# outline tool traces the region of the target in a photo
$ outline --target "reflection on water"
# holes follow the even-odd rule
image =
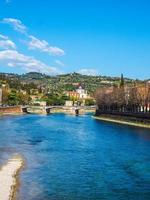
[[[50,116],[38,115],[10,116],[0,118],[0,165],[14,153],[21,153],[26,158],[26,166],[24,170],[21,174],[21,187],[18,196],[18,200],[77,200],[128,200],[146,200],[150,199],[149,184],[150,186],[150,131],[146,129],[137,128],[102,122],[92,119],[89,115],[76,117],[60,114],[48,115]]]

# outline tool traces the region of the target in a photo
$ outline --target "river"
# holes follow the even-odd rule
[[[104,122],[93,119],[90,115],[80,116],[72,116],[61,114],[54,114],[50,115],[32,115],[10,116],[5,116],[0,118],[0,164],[2,164],[15,153],[19,153],[26,159],[26,165],[20,175],[20,188],[17,196],[17,200],[146,200],[150,199],[150,130]]]

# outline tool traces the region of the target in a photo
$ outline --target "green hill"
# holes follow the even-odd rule
[[[0,73],[0,78],[1,82],[5,81],[9,84],[10,88],[21,89],[25,89],[27,85],[30,88],[43,88],[48,91],[62,92],[65,91],[74,90],[80,85],[81,85],[86,89],[87,89],[90,94],[94,93],[97,88],[104,86],[110,86],[119,84],[120,80],[120,77],[99,76],[95,76],[83,75],[76,73],[64,74],[55,76],[51,76],[44,74],[36,72],[28,72],[30,73],[22,74],[22,75],[6,73]],[[126,78],[124,80],[126,84],[130,84],[130,85],[135,83],[135,80]]]

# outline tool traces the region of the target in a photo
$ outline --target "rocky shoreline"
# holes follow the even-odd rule
[[[18,176],[21,169],[23,168],[24,164],[24,159],[19,155],[15,155],[7,161],[7,163],[0,168],[0,200],[14,200],[16,197],[16,192],[18,188],[19,182]]]

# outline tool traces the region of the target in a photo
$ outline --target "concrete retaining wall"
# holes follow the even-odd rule
[[[15,113],[19,114],[17,113],[22,113],[22,111],[21,106],[14,106],[10,107],[0,107],[0,114],[17,114]]]

